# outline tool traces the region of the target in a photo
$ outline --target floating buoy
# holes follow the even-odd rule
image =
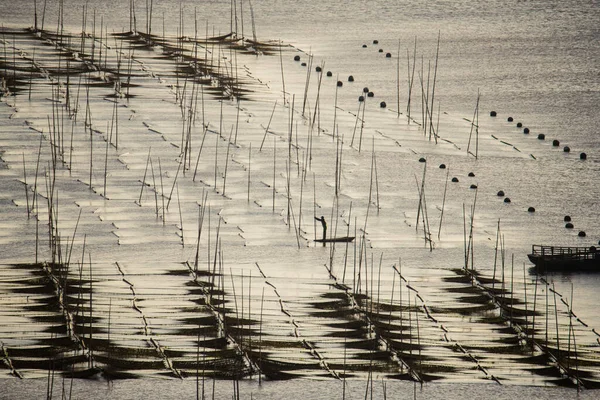
[[[391,53],[387,52],[389,53],[386,53],[386,58],[391,58],[392,57]]]
[[[358,100],[359,102],[363,102],[365,100],[364,96],[360,95],[362,96],[359,96]]]
[[[367,45],[365,44],[362,45],[363,48],[367,48]]]
[[[586,235],[585,231],[579,231],[578,236],[581,237],[586,237]]]
[[[497,192],[497,196],[499,197],[503,197],[505,196],[505,192],[501,190]]]
[[[565,146],[563,149],[563,152],[568,153],[570,152],[570,148],[569,146]]]
[[[341,81],[337,81],[337,85],[338,87],[342,87],[343,86],[343,82]]]
[[[451,181],[455,183],[459,182],[459,179],[457,177],[453,177]]]
[[[533,213],[536,211],[534,207],[529,207],[528,210],[528,212]]]
[[[373,39],[373,44],[378,44],[379,43],[377,39],[375,39],[374,41]]]
[[[508,117],[507,121],[509,122],[513,122],[513,117]]]
[[[529,128],[528,129],[527,127],[523,129],[523,133],[525,134],[529,134],[530,131]]]
[[[560,145],[560,141],[556,139],[554,140],[553,140],[552,144],[554,147],[558,147]]]
[[[507,197],[504,199],[504,203],[511,203],[511,199]]]
[[[351,74],[348,78],[348,82],[353,82],[354,80],[354,78]]]
[[[573,229],[574,227],[574,225],[570,222],[569,222],[565,224],[565,228],[569,229]]]
[[[426,159],[422,157],[419,159],[419,162],[423,163],[426,162]]]
[[[380,108],[386,108],[386,106],[387,106],[385,101],[381,101],[383,102],[380,102]]]
[[[471,177],[475,177],[475,174],[473,172],[469,172],[468,176]]]
[[[331,71],[327,71],[327,74],[325,74],[329,77],[332,77],[332,72]]]
[[[363,89],[363,93],[368,93],[369,91],[368,87],[364,87]]]
[[[522,126],[522,123],[520,122],[518,122],[516,126],[519,128],[523,127]]]
[[[323,69],[319,66],[316,67],[316,72],[321,72],[322,70]]]
[[[383,53],[383,49],[380,48],[378,51],[379,53]]]
[[[571,217],[568,215],[567,214],[564,218],[564,222],[569,222],[571,221]]]
[[[581,152],[583,153],[580,153],[580,159],[582,160],[586,160],[587,158],[587,154],[585,152]]]
[[[471,184],[470,187],[470,189],[477,189],[477,185],[475,184]]]
[[[302,62],[301,65],[301,66],[306,67],[307,66],[306,62]]]
[[[541,134],[543,133],[540,134],[539,133],[537,138],[540,140],[545,140],[545,134]]]
[[[442,163],[442,164],[439,165],[439,168],[442,169],[446,169],[446,165]]]
[[[372,98],[373,96],[374,98],[374,92],[370,91],[369,91],[367,95],[367,96]]]
[[[299,55],[297,55],[294,57],[294,61],[300,61],[300,59],[301,59]]]
[[[491,111],[490,114],[491,117],[495,117],[497,116],[497,112],[495,111]]]

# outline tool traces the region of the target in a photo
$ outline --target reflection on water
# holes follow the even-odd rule
[[[162,21],[177,21],[178,8],[157,3],[152,38],[127,34],[94,39],[79,35],[82,7],[66,9],[68,39],[47,32],[39,36],[19,28],[31,23],[31,4],[5,12],[18,28],[3,30],[3,79],[15,96],[3,96],[0,111],[3,251],[0,269],[3,317],[0,333],[8,392],[40,397],[46,379],[18,381],[8,374],[45,378],[48,370],[57,370],[53,389],[70,385],[69,374],[122,378],[175,377],[184,381],[128,380],[74,380],[74,394],[96,389],[99,397],[127,398],[146,390],[176,396],[195,394],[195,377],[203,374],[209,387],[219,378],[241,378],[241,393],[279,399],[281,392],[301,391],[309,398],[342,395],[346,377],[348,398],[363,396],[372,382],[375,397],[414,392],[410,379],[427,381],[416,397],[528,396],[575,396],[577,391],[560,389],[566,375],[590,386],[598,380],[596,274],[558,274],[537,278],[525,263],[531,244],[594,245],[600,232],[595,132],[598,77],[592,76],[599,44],[592,39],[595,9],[507,2],[476,8],[458,1],[436,7],[420,3],[401,11],[386,3],[256,4],[254,10],[260,39],[282,38],[300,48],[243,42],[231,37],[203,40],[229,30],[230,19],[220,3],[209,3],[203,12],[218,15],[199,30],[196,47],[192,6],[184,3],[184,41],[175,38],[179,24],[167,23],[162,37]],[[130,24],[122,3],[103,2],[96,10],[110,30]],[[312,242],[322,232],[313,217],[324,215],[332,237],[355,236],[355,241],[322,247]],[[430,113],[437,33],[442,31],[434,111]],[[232,382],[217,380],[215,392],[229,396]],[[415,66],[410,120],[407,107],[411,66]],[[563,216],[571,215],[576,229],[565,230]],[[375,95],[357,103],[364,86]],[[474,114],[478,87],[484,96]],[[532,130],[528,135],[516,125],[517,120]],[[259,370],[268,381],[257,387]],[[311,17],[310,30],[305,21],[289,15]],[[333,76],[316,73],[317,64]],[[589,154],[588,161],[579,160],[581,150]],[[460,270],[466,264],[478,274]]]

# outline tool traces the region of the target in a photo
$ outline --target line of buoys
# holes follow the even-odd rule
[[[535,213],[536,209],[533,207],[529,207],[528,210],[529,213]]]
[[[300,59],[301,59],[299,55],[297,55],[294,57],[294,61],[300,61]]]
[[[503,197],[505,196],[505,192],[501,190],[497,192],[497,196],[499,197]]]
[[[380,102],[380,108],[386,108],[387,105],[385,101],[381,101],[383,102]]]
[[[475,174],[473,172],[469,172],[468,175],[470,177],[475,177]]]
[[[351,74],[348,78],[348,82],[354,82],[354,78]]]
[[[333,75],[331,71],[327,71],[326,75],[328,76],[326,77],[332,77],[332,75]]]
[[[460,180],[456,177],[454,177],[450,180],[454,183],[458,183],[459,181]]]
[[[560,142],[557,138],[552,141],[552,147],[560,147]],[[581,152],[579,156],[580,160],[587,160],[587,155],[585,152]],[[537,140],[546,140],[546,135],[542,133],[537,135]],[[572,149],[568,146],[563,146],[563,153],[570,153]],[[530,134],[530,129],[526,127],[522,129],[524,134]],[[496,111],[491,111],[489,115],[493,117],[497,116]],[[523,128],[523,123],[519,122],[515,125],[519,128]],[[508,122],[513,122],[514,120],[512,116],[509,116],[507,119]]]
[[[563,220],[565,221],[563,222],[571,222],[571,217],[568,215],[566,215]]]
[[[442,163],[442,164],[439,165],[439,168],[442,169],[446,169],[446,165]]]
[[[504,203],[511,203],[511,199],[507,197],[504,199]]]
[[[343,82],[338,80],[337,82],[337,86],[340,87],[344,86],[343,85]]]

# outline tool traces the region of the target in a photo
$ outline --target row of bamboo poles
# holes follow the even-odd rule
[[[71,376],[90,374],[101,371],[108,376],[126,376],[135,364],[135,357],[122,357],[128,350],[112,345],[110,301],[107,328],[94,327],[94,277],[91,251],[86,252],[84,235],[82,255],[73,273],[71,263],[78,222],[71,236],[64,236],[60,227],[58,183],[64,171],[72,173],[74,128],[82,124],[90,145],[88,188],[109,201],[109,153],[119,148],[119,110],[131,95],[135,46],[140,37],[147,43],[152,28],[148,23],[147,34],[116,36],[116,55],[109,55],[107,29],[101,28],[99,37],[82,33],[79,46],[71,44],[62,30],[54,36],[42,30],[33,32],[38,39],[52,41],[59,54],[78,52],[78,57],[58,58],[58,70],[52,71],[31,59],[29,91],[31,97],[32,75],[46,73],[56,86],[52,91],[52,116],[47,118],[48,130],[41,132],[33,184],[27,182],[27,168],[24,153],[23,164],[27,216],[36,218],[36,259],[32,267],[42,269],[58,303],[54,310],[63,315],[66,337],[77,344],[71,350],[80,357],[72,360],[50,359],[49,379],[57,369]],[[313,359],[313,367],[321,368],[334,378],[345,380],[351,369],[367,371],[367,386],[372,388],[376,356],[386,355],[384,365],[392,371],[389,360],[393,360],[401,378],[422,382],[433,377],[426,372],[427,363],[421,355],[420,323],[426,320],[435,323],[435,315],[403,274],[400,262],[394,266],[390,303],[379,299],[381,280],[373,278],[376,270],[372,252],[369,258],[368,220],[371,208],[380,211],[377,157],[373,143],[371,154],[370,183],[364,223],[354,219],[355,242],[340,249],[334,244],[329,247],[329,260],[325,266],[332,286],[339,294],[335,305],[348,322],[356,321],[368,353],[368,367],[347,365],[345,342],[343,365],[336,365],[320,353],[319,348],[298,334],[296,338]],[[170,47],[166,39],[152,38],[154,44],[162,47],[175,63],[173,94],[181,113],[182,127],[177,168],[172,184],[164,187],[161,159],[148,149],[137,205],[147,207],[143,190],[151,190],[156,220],[166,225],[171,201],[177,200],[181,246],[191,242],[184,234],[178,179],[189,174],[195,183],[207,134],[215,134],[213,177],[197,176],[218,195],[228,200],[227,173],[232,152],[242,146],[238,144],[239,113],[244,92],[233,56],[225,63],[223,53],[228,39],[200,41],[195,35],[193,50],[185,50],[183,38]],[[272,362],[262,342],[264,291],[270,278],[263,274],[260,314],[250,307],[252,289],[248,287],[247,316],[244,305],[244,283],[240,295],[236,295],[235,280],[241,278],[231,272],[228,278],[220,236],[221,216],[216,229],[213,250],[210,244],[211,231],[208,193],[203,193],[198,209],[198,227],[193,260],[185,263],[184,271],[190,274],[205,319],[196,331],[196,358],[186,364],[173,361],[167,350],[151,332],[143,309],[136,304],[136,286],[116,262],[121,280],[132,293],[132,309],[140,315],[154,361],[150,365],[160,365],[176,377],[195,375],[198,389],[197,397],[205,397],[204,377],[216,378],[219,372],[236,379],[254,375],[281,378],[296,366]],[[272,212],[276,211],[277,189],[283,192],[285,223],[289,229],[293,227],[297,246],[309,241],[302,217],[305,185],[309,184],[313,153],[314,131],[319,135],[324,131],[319,122],[321,73],[312,113],[307,102],[310,73],[307,74],[302,113],[297,108],[294,94],[287,98],[283,79],[283,103],[288,111],[287,132],[283,135],[287,146],[282,188],[277,185],[277,137],[273,135]],[[495,293],[495,284],[506,286],[502,264],[502,280],[492,279],[492,289],[482,284],[473,267],[475,198],[471,211],[468,240],[465,223],[465,276],[486,294],[501,312],[502,320],[515,329],[514,337],[524,338],[531,350],[553,358],[559,370],[579,386],[586,386],[578,373],[578,361],[570,306],[567,351],[560,350],[558,312],[554,312],[556,320],[556,351],[552,348],[547,311],[544,341],[535,332],[536,301],[530,314],[525,299],[525,325],[516,316],[511,278],[511,290]],[[345,228],[349,237],[352,223],[352,202],[345,220],[339,221],[345,213],[340,206],[345,141],[340,134],[334,117],[332,145],[335,149],[334,188],[330,218],[334,237]],[[112,117],[103,133],[93,117],[89,91],[99,79],[114,86]],[[433,126],[433,111],[437,54],[431,92],[422,72],[419,76],[424,104],[421,125],[428,139],[439,137]],[[204,90],[207,79],[221,91],[219,129],[212,130],[204,114]],[[429,226],[425,193],[426,166],[421,181],[417,183],[419,199],[416,229],[421,224],[426,246],[433,252],[434,244]],[[44,198],[48,219],[48,261],[39,256],[39,200]],[[366,101],[357,112],[352,141],[346,149],[362,150]],[[106,142],[101,183],[95,180],[94,137],[100,136]],[[251,203],[251,157],[268,157],[260,154],[271,124],[269,119],[259,151],[248,146],[247,181],[247,202]],[[233,98],[238,112],[228,135],[224,126],[223,107],[226,98]],[[207,266],[202,268],[200,247],[205,216],[208,224]],[[304,147],[299,142],[294,117],[308,121],[309,130]],[[15,32],[13,36],[12,92],[17,94]],[[196,156],[192,153],[192,139],[199,119],[202,133]],[[86,96],[84,123],[77,122],[82,85]],[[46,167],[40,166],[44,137],[48,139],[50,159]],[[296,197],[292,195],[293,163],[301,189]],[[317,215],[317,178],[313,171],[313,215]],[[11,360],[11,349],[4,348],[5,357],[18,375],[19,363]],[[3,59],[5,81],[9,82],[10,56]],[[38,179],[40,173],[45,179],[46,193],[39,192]],[[221,143],[226,143],[224,163],[219,164]],[[548,301],[549,283],[545,280],[546,312],[550,307]],[[203,42],[205,58],[198,60],[198,48]],[[416,41],[409,87],[414,79]],[[208,351],[209,342],[220,351],[216,356]],[[123,42],[131,42],[128,51],[123,52]],[[359,122],[361,126],[355,147],[354,140]],[[439,241],[443,217],[443,207],[438,232]],[[71,82],[78,78],[79,82],[74,90]],[[256,279],[248,274],[249,286]],[[231,55],[239,49],[228,46]],[[410,93],[406,113],[410,115]],[[380,278],[382,265],[380,260],[378,274]],[[470,361],[481,366],[473,356]],[[227,278],[232,281],[228,290]]]

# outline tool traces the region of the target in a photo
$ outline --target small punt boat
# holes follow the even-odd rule
[[[562,271],[585,270],[596,270],[600,271],[600,250],[594,246],[588,247],[563,247],[553,246],[533,245],[531,254],[527,254],[529,259],[535,265],[538,270],[558,270]]]
[[[336,237],[336,238],[316,239],[314,241],[319,243],[323,243],[342,242],[351,242],[356,238],[354,237]]]

